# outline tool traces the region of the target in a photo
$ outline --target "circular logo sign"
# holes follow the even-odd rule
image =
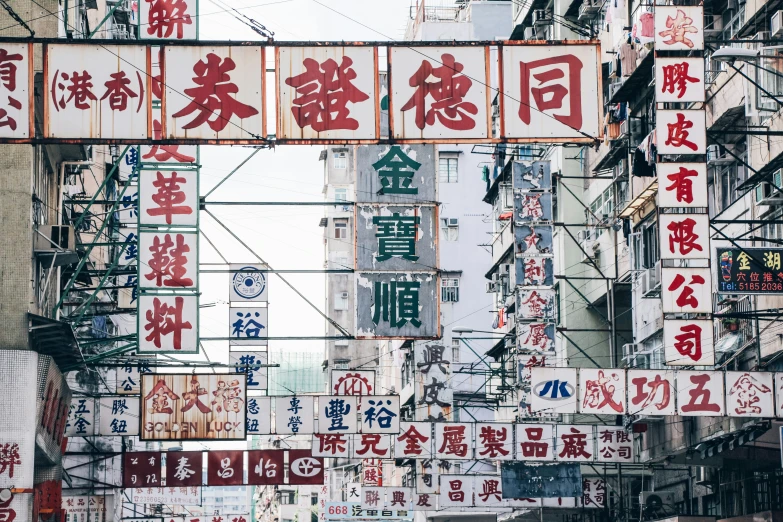
[[[241,272],[234,274],[232,284],[234,291],[241,297],[247,299],[252,299],[261,295],[266,287],[266,278],[264,273],[251,266],[240,268],[240,270],[257,270],[254,272]]]
[[[535,395],[546,400],[559,401],[568,399],[574,395],[575,391],[575,387],[566,381],[556,380],[551,380],[549,381],[541,382],[535,385],[532,390]]]
[[[313,477],[319,474],[321,470],[321,464],[317,459],[310,457],[304,457],[294,460],[291,464],[291,471],[296,475],[306,478]]]

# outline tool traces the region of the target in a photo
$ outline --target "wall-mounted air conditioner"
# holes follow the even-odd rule
[[[661,286],[661,262],[659,261],[653,266],[641,274],[641,292],[643,298],[656,298],[660,296]]]
[[[783,204],[783,169],[779,169],[774,173],[770,182],[760,182],[755,188],[755,200],[758,205],[778,205]]]
[[[778,10],[772,14],[771,18],[770,29],[771,35],[773,38],[777,38],[783,35],[783,10]]]

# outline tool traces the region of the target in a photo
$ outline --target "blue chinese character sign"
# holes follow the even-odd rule
[[[268,344],[267,337],[269,335],[268,328],[268,309],[264,307],[241,308],[237,307],[229,307],[229,335],[231,345],[242,345],[265,346]]]
[[[329,396],[319,396],[318,427],[318,433],[323,434],[337,434],[358,433],[357,425],[358,413],[358,396]]]
[[[283,396],[275,398],[275,425],[277,434],[310,434],[314,433],[314,396]]]
[[[139,417],[140,397],[118,396],[101,396],[99,400],[99,433],[103,436],[139,436]]]
[[[247,414],[247,428],[246,430],[248,435],[258,435],[271,434],[271,403],[272,399],[269,397],[248,397],[246,406]]]
[[[95,434],[95,404],[94,399],[82,397],[72,397],[65,432],[65,437],[86,436],[91,436]]]
[[[362,421],[361,428],[361,432],[373,434],[386,433],[398,434],[400,430],[400,399],[398,395],[390,396],[376,396],[363,397],[361,407],[361,415]]]
[[[246,374],[247,378],[247,390],[263,390],[267,389],[267,372],[268,354],[264,351],[232,351],[228,353],[230,365],[234,368],[234,372],[238,374]]]
[[[268,274],[265,270],[266,266],[257,264],[230,264],[229,297],[229,302],[268,302]]]

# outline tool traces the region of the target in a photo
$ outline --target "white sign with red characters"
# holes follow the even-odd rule
[[[436,458],[447,460],[468,460],[473,458],[473,442],[472,423],[451,423],[439,422],[434,424],[435,428],[435,444],[434,446]]]
[[[441,475],[441,481],[440,494],[438,500],[438,504],[439,508],[454,507],[468,507],[473,506],[474,476],[466,475]]]
[[[126,139],[144,140],[148,138],[149,76],[149,66],[146,46],[140,45],[103,45],[46,45],[44,53],[48,77],[44,78],[46,116],[44,130],[45,137],[60,138],[93,138],[113,140]]]
[[[658,163],[656,166],[658,178],[658,206],[665,208],[706,208],[708,204],[707,164],[703,163]]]
[[[0,137],[17,138],[29,138],[33,133],[30,118],[30,107],[32,78],[33,70],[30,66],[32,43],[7,43],[0,46]]]
[[[149,232],[145,230],[139,230],[139,286],[143,289],[167,290],[196,289],[198,282],[198,234],[194,232]]]
[[[677,389],[677,414],[684,416],[721,416],[725,414],[724,399],[724,377],[723,372],[715,371],[678,371],[676,375]]]
[[[324,433],[313,434],[312,445],[312,454],[316,457],[341,458],[348,458],[350,455],[350,435],[346,434]]]
[[[596,426],[597,433],[596,442],[597,446],[596,451],[596,461],[601,462],[611,462],[630,463],[634,462],[633,441],[633,436],[622,427],[610,426]]]
[[[389,60],[393,69],[390,82],[390,123],[394,139],[418,140],[425,139],[485,139],[490,137],[489,88],[490,83],[487,50],[483,47],[448,46],[440,47],[430,46],[424,47],[407,46],[389,48]]]
[[[656,115],[656,140],[659,155],[701,155],[706,154],[706,114],[704,110],[657,110]]]
[[[480,459],[505,460],[513,460],[513,454],[514,441],[513,430],[513,424],[509,423],[476,423],[475,443],[476,447],[476,453],[475,458]]]
[[[198,0],[139,0],[140,23],[139,39],[195,40],[197,36],[198,18],[197,8]]]
[[[595,453],[594,426],[590,425],[567,425],[559,424],[555,426],[555,446],[554,451],[556,458],[559,462],[585,462],[594,460]]]
[[[655,61],[655,68],[656,102],[660,103],[665,102],[705,102],[705,63],[702,57],[685,58],[687,57],[676,58],[656,56]]]
[[[628,414],[649,416],[664,415],[675,415],[675,383],[673,370],[627,370],[628,400],[627,410]]]
[[[428,422],[400,422],[400,435],[394,436],[395,442],[394,456],[399,459],[405,458],[428,459],[432,457],[432,448],[433,444],[432,435],[432,424]]]
[[[380,135],[378,110],[377,53],[376,48],[363,46],[345,46],[341,47],[280,47],[277,54],[278,124],[277,137],[283,139],[326,139],[377,140]]]
[[[139,174],[138,207],[138,221],[139,225],[162,226],[196,226],[198,222],[199,201],[198,196],[198,173],[194,170],[172,171],[141,170]]]
[[[366,459],[370,458],[379,459],[387,459],[391,458],[393,449],[392,439],[392,435],[368,433],[351,435],[351,452],[353,458],[361,458]]]
[[[739,372],[726,372],[726,406],[728,415],[740,417],[775,417],[773,394],[773,374],[769,372]]]
[[[660,234],[660,241],[661,259],[668,260],[693,259],[709,259],[710,255],[709,215],[705,214],[659,214],[658,219]]]
[[[661,268],[661,280],[663,313],[712,313],[712,281],[709,268]]]
[[[667,6],[657,5],[654,12],[655,42],[655,51],[692,51],[704,49],[704,11],[703,6]]]
[[[715,364],[713,324],[712,320],[700,320],[694,319],[682,320],[664,319],[664,350],[665,364],[669,366],[711,366]]]
[[[503,136],[512,140],[560,140],[598,138],[601,133],[600,126],[598,96],[598,71],[600,67],[597,47],[591,42],[572,42],[568,45],[503,45],[502,55],[503,81],[502,87]]]
[[[606,484],[604,480],[599,478],[585,478],[583,481],[583,489],[582,506],[586,508],[604,508],[606,497]]]
[[[139,296],[138,321],[139,340],[138,345],[138,353],[198,353],[198,295],[156,295],[144,294]]]
[[[165,48],[164,75],[165,90],[164,94],[165,136],[175,138],[217,139],[232,140],[265,139],[264,78],[265,72],[264,47],[235,47],[175,46]]]
[[[525,461],[554,461],[554,424],[525,424],[516,424],[516,460]]]
[[[579,409],[580,413],[619,415],[624,413],[626,389],[625,372],[621,370],[605,369],[582,368],[579,373]]]

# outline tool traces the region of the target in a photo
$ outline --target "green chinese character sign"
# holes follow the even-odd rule
[[[414,338],[431,339],[436,337],[439,331],[438,290],[437,284],[438,280],[436,273],[410,273],[365,272],[357,274],[357,338],[377,337],[384,338]]]

